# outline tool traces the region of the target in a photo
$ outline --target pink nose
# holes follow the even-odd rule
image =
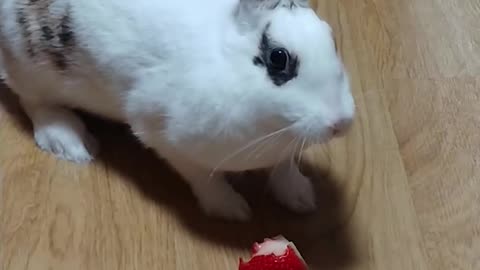
[[[348,118],[344,118],[346,119],[342,119],[334,123],[331,127],[332,132],[334,136],[340,136],[344,134],[350,127],[352,124],[352,119]]]

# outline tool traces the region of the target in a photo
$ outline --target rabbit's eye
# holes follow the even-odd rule
[[[270,55],[270,66],[275,69],[278,70],[285,70],[289,61],[290,56],[287,50],[286,50],[282,48],[276,48],[278,49],[273,49]]]

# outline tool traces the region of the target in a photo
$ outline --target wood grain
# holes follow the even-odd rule
[[[312,217],[293,216],[263,196],[262,178],[252,174],[249,180],[249,197],[255,209],[255,219],[245,225],[210,220],[201,214],[188,188],[170,168],[134,141],[124,127],[85,116],[93,133],[99,137],[102,144],[102,154],[95,163],[80,166],[57,160],[37,149],[32,138],[30,125],[12,94],[4,88],[0,90],[0,270],[86,269],[236,269],[238,256],[246,256],[252,242],[280,233],[296,242],[312,269],[405,270],[409,269],[430,270],[480,270],[480,20],[480,2],[476,0],[345,0],[335,1],[311,1],[318,13],[329,21],[336,33],[337,44],[351,75],[358,112],[354,127],[348,137],[308,150],[306,171],[314,177],[317,188],[320,208]]]

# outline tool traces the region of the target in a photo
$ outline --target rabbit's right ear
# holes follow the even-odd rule
[[[235,18],[238,24],[243,28],[256,28],[262,17],[267,11],[273,10],[280,4],[282,0],[240,0],[235,13]]]

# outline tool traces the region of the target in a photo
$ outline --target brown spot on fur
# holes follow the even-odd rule
[[[21,28],[25,42],[26,49],[30,57],[40,62],[48,62],[54,65],[61,71],[66,71],[73,62],[73,55],[75,52],[75,41],[74,34],[72,30],[72,21],[70,12],[70,8],[67,2],[58,2],[55,0],[18,0],[17,17],[17,22]]]
[[[71,21],[70,14],[68,13],[62,18],[60,28],[60,32],[58,36],[62,45],[66,48],[70,48],[74,46],[74,35],[71,28]]]
[[[54,34],[52,29],[51,28],[47,26],[43,26],[41,29],[43,34],[43,38],[46,40],[50,40],[54,38]]]
[[[29,29],[29,24],[26,16],[25,11],[23,8],[19,8],[17,12],[17,23],[20,25],[25,42],[26,49],[29,56],[31,57],[35,57],[35,52],[33,44],[32,45],[31,33]]]

